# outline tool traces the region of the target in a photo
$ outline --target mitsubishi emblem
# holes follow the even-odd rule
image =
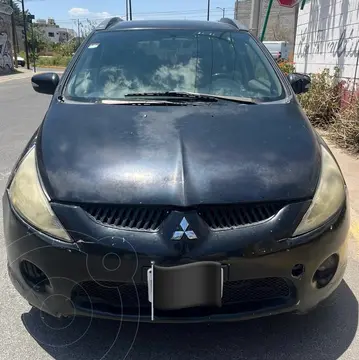
[[[197,237],[194,231],[187,229],[189,228],[189,224],[186,218],[184,216],[180,223],[180,226],[181,230],[179,231],[175,231],[172,236],[171,240],[181,240],[184,235],[186,235],[187,238],[191,240],[193,240],[197,239]]]

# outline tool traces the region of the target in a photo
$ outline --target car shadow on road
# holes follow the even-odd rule
[[[45,351],[55,359],[62,360],[136,359],[204,359],[208,360],[221,358],[232,359],[253,359],[300,360],[305,359],[328,360],[338,359],[350,345],[355,336],[358,324],[358,302],[344,280],[335,293],[326,301],[311,313],[301,316],[288,314],[241,322],[186,325],[182,324],[139,324],[94,319],[76,318],[72,320],[57,320],[34,309],[22,315],[22,321],[29,333]]]

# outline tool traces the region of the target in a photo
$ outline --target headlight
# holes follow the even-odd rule
[[[34,146],[23,159],[12,181],[9,191],[10,200],[13,206],[21,216],[38,230],[66,241],[73,242],[60,223],[53,211],[43,191],[38,177],[37,170],[35,152]]]
[[[293,235],[294,237],[310,231],[318,227],[324,223],[339,210],[345,200],[346,194],[344,180],[338,166],[330,153],[321,145],[322,154],[321,175],[317,189],[311,205]]]

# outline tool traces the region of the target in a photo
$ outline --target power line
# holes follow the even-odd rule
[[[162,15],[185,15],[198,14],[196,13],[206,16],[205,14],[207,13],[207,9],[196,9],[198,10],[194,10],[172,11],[168,11],[146,12],[140,12],[132,13],[136,16],[141,16]],[[85,20],[89,19],[94,20],[104,20],[105,18],[106,17],[102,17],[87,15],[89,16],[79,17],[71,17],[70,19],[71,21],[76,20],[74,21],[81,20]],[[212,13],[218,13],[222,11],[220,10],[215,8],[211,8],[210,11]],[[65,22],[70,20],[66,19],[62,20],[55,20],[58,22]],[[226,11],[234,11],[234,8],[227,8],[226,6]],[[119,15],[124,18],[125,18],[126,14],[122,14],[124,15]]]
[[[164,11],[144,12],[134,13],[133,15],[134,21],[138,17],[154,18],[154,20],[162,18],[172,18],[176,17],[178,19],[192,19],[205,20],[207,13],[207,9],[190,9],[192,10],[174,11]],[[94,23],[103,21],[106,17],[93,17],[89,16],[72,18],[68,19],[58,20],[50,16],[48,17],[54,19],[56,25],[60,25],[65,28],[70,28],[79,34],[77,35],[80,36],[81,31],[78,26],[83,27],[83,23],[90,22]],[[216,8],[210,9],[210,14],[215,16],[219,16],[223,11],[217,8]],[[234,8],[226,8],[227,12],[234,11]],[[121,16],[121,17],[125,18],[125,15]]]

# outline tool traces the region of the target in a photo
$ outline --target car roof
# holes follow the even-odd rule
[[[134,20],[132,21],[123,21],[115,22],[112,26],[107,27],[107,31],[127,30],[144,29],[180,29],[211,30],[227,30],[237,31],[239,30],[233,22],[233,25],[227,22],[201,21],[199,20]]]

